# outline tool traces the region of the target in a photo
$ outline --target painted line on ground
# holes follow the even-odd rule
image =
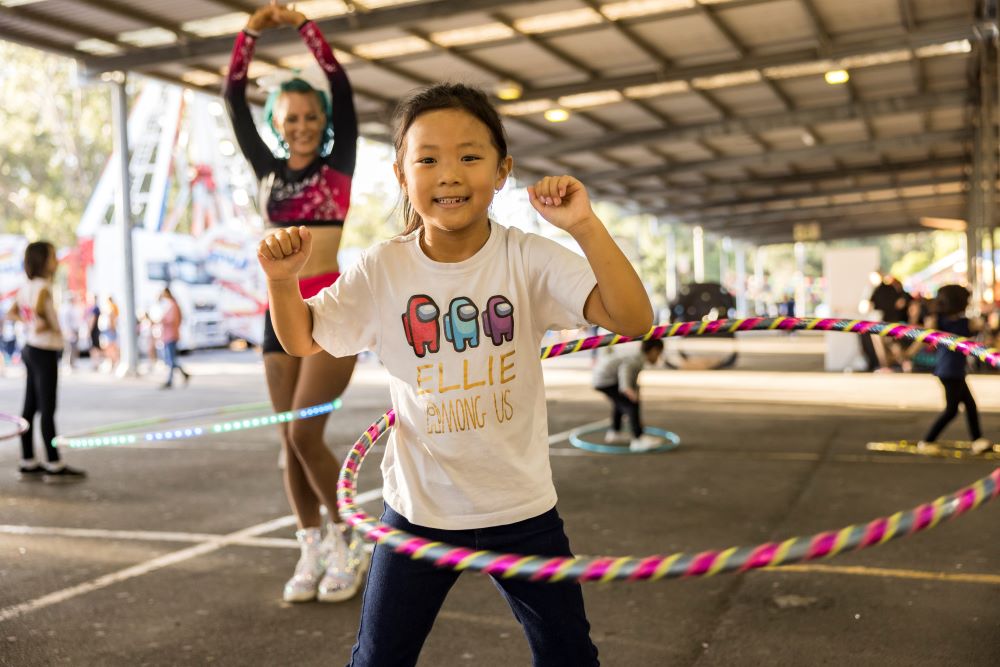
[[[215,537],[203,543],[164,555],[147,561],[97,578],[90,581],[42,596],[33,600],[0,609],[0,623],[99,589],[133,578],[147,574],[196,557],[210,553],[248,538],[256,537],[295,524],[295,516],[289,515],[249,527],[223,536]],[[383,489],[379,488],[359,495],[356,501],[360,504],[380,497]]]
[[[610,420],[603,419],[558,433],[550,435],[548,439],[550,456],[569,456],[573,457],[580,456],[593,456],[593,453],[571,447],[561,448],[551,448],[551,446],[567,440],[575,432],[580,429],[595,428],[606,424],[610,424]]]
[[[116,530],[104,529],[87,529],[52,527],[40,527],[24,525],[0,525],[0,535],[13,535],[55,537],[70,537],[88,539],[113,540],[129,540],[159,542],[199,543],[223,538],[227,535],[202,533]],[[283,538],[249,537],[244,539],[235,539],[230,542],[234,545],[263,547],[298,548],[297,540]]]
[[[994,585],[1000,585],[1000,574],[974,573],[950,573],[914,570],[856,566],[839,566],[816,564],[809,565],[790,565],[764,568],[765,571],[776,572],[817,573],[824,573],[874,577],[941,581],[963,583],[970,583]]]

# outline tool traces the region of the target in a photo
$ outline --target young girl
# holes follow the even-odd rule
[[[628,352],[615,352],[609,347],[599,358],[593,372],[592,386],[607,396],[612,406],[612,416],[611,427],[606,434],[605,439],[610,445],[625,437],[622,429],[623,417],[627,414],[632,432],[632,438],[628,449],[634,452],[643,452],[660,447],[662,440],[654,436],[644,434],[640,413],[640,397],[638,379],[645,364],[656,364],[663,353],[665,343],[660,339],[646,340]]]
[[[918,449],[927,449],[930,443],[934,443],[942,431],[957,416],[960,403],[964,405],[969,432],[972,439],[972,453],[981,454],[992,447],[992,443],[982,436],[976,403],[966,382],[967,359],[961,352],[951,351],[941,345],[937,350],[934,372],[944,387],[946,407],[931,427],[922,441],[918,442]],[[971,337],[973,328],[965,314],[970,298],[970,292],[962,285],[952,284],[940,287],[937,298],[937,321],[928,325],[933,328],[962,337]]]
[[[297,273],[308,260],[314,241],[309,228],[293,227],[271,233],[258,247],[259,260],[267,275],[275,330],[288,353],[305,356],[324,350],[337,356],[376,351],[390,374],[390,390],[397,419],[382,462],[385,504],[383,522],[423,537],[472,548],[556,556],[572,554],[558,513],[548,456],[546,406],[538,348],[544,332],[596,324],[625,335],[642,336],[653,323],[650,303],[639,277],[592,210],[584,185],[570,176],[545,177],[528,190],[531,204],[548,222],[572,235],[586,254],[586,259],[551,241],[491,222],[487,210],[513,167],[500,118],[483,93],[463,85],[440,84],[417,92],[399,106],[396,117],[394,170],[402,189],[406,228],[401,236],[373,247],[334,285],[305,302],[296,288]],[[375,548],[352,665],[412,665],[457,574]],[[526,634],[536,665],[597,665],[579,584],[545,585],[495,579]]]
[[[256,11],[235,41],[223,94],[238,143],[261,183],[261,208],[267,223],[275,226],[304,225],[310,228],[316,251],[300,271],[297,285],[303,297],[310,297],[339,278],[337,255],[348,207],[356,159],[357,123],[350,82],[316,25],[299,12],[273,3]],[[336,507],[336,480],[339,464],[324,442],[325,415],[280,426],[286,495],[298,520],[297,538],[302,552],[293,575],[283,588],[284,601],[339,601],[353,597],[359,588],[368,556],[359,539],[351,541]],[[295,27],[328,79],[331,97],[299,78],[290,79],[268,97],[264,118],[282,146],[282,155],[276,157],[257,132],[246,99],[247,72],[260,31],[283,26]],[[276,337],[267,312],[262,347],[268,389],[276,413],[332,401],[346,389],[356,363],[353,356],[336,359],[325,352],[303,359],[287,354]],[[321,503],[334,522],[325,540],[321,540]]]
[[[21,436],[22,454],[19,476],[22,481],[43,480],[50,483],[79,481],[87,477],[83,471],[69,467],[61,461],[58,449],[51,444],[56,435],[55,418],[59,361],[64,343],[52,294],[51,280],[58,266],[55,248],[51,243],[40,241],[31,243],[25,249],[24,268],[28,281],[18,292],[8,316],[23,323],[26,329],[26,342],[21,355],[27,371],[24,406],[22,416],[30,426]],[[39,411],[41,431],[48,465],[43,466],[36,461],[34,453],[34,417]]]

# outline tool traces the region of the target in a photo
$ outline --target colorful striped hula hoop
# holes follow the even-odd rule
[[[355,503],[356,479],[362,463],[376,441],[395,423],[395,413],[390,410],[366,430],[346,457],[338,481],[338,508],[347,521],[365,538],[403,555],[457,571],[478,571],[502,578],[545,582],[636,581],[705,576],[763,568],[828,557],[881,544],[925,530],[977,508],[1000,494],[1000,469],[962,489],[906,511],[836,530],[754,546],[732,547],[724,550],[641,557],[548,557],[471,550],[414,536],[369,518]],[[898,324],[833,319],[751,318],[742,320],[682,323],[656,326],[642,339],[754,330],[807,330],[840,331],[887,336],[899,340],[920,341],[973,356],[994,367],[1000,367],[1000,353],[977,343],[942,332],[920,329]],[[635,339],[610,334],[556,344],[542,349],[542,359],[629,341]]]
[[[19,416],[4,413],[0,413],[0,424],[8,425],[13,428],[9,431],[0,431],[0,440],[3,440],[18,437],[29,429],[30,425],[25,419]]]
[[[216,417],[270,408],[270,403],[264,402],[226,406],[167,416],[117,423],[78,433],[54,437],[52,444],[57,447],[86,448],[128,445],[140,442],[173,441],[209,435],[228,433],[305,419],[329,413],[342,407],[342,402],[339,398],[331,402],[294,410],[205,423],[186,427],[146,430],[151,426],[162,426],[204,417]]]

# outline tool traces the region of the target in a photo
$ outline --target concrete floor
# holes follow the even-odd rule
[[[166,446],[69,450],[65,459],[88,470],[90,480],[70,486],[18,483],[13,474],[19,454],[15,440],[0,443],[0,506],[0,665],[338,665],[346,663],[357,625],[361,598],[340,604],[284,604],[279,593],[296,560],[292,520],[282,491],[274,435],[263,428],[231,436],[170,443]],[[910,508],[989,474],[996,462],[954,461],[865,452],[868,440],[916,438],[933,418],[941,392],[930,375],[824,375],[816,339],[756,343],[731,372],[649,371],[643,375],[646,420],[681,434],[683,447],[666,455],[612,456],[580,452],[561,439],[552,444],[552,464],[563,517],[577,554],[641,555],[744,545],[832,529]],[[924,534],[812,565],[694,580],[584,587],[594,637],[604,665],[998,665],[1000,655],[1000,504],[995,503]],[[183,359],[196,376],[190,387],[162,393],[153,377],[122,381],[83,371],[62,378],[58,424],[67,433],[105,423],[265,399],[260,363],[252,353],[209,352]],[[469,573],[450,595],[422,654],[421,665],[528,665],[531,658],[518,626],[488,579]],[[603,397],[589,390],[588,358],[580,356],[547,362],[551,434],[564,432],[604,415]],[[371,361],[361,367],[327,433],[339,455],[389,403],[382,371]],[[1000,437],[1000,375],[972,378],[988,436]],[[379,448],[370,457],[360,479],[370,513],[379,511]],[[22,380],[0,378],[0,411],[18,412]],[[965,425],[957,422],[946,435],[962,438]]]

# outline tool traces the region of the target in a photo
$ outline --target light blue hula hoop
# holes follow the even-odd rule
[[[647,435],[652,435],[664,439],[664,444],[641,452],[632,452],[627,445],[623,446],[602,444],[595,443],[585,439],[586,436],[607,430],[604,426],[589,429],[576,429],[569,436],[569,441],[571,445],[579,449],[604,454],[636,454],[666,452],[674,450],[681,445],[679,436],[675,433],[654,427],[644,427],[643,432]]]

